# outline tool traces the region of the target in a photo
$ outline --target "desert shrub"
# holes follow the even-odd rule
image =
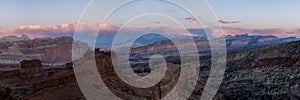
[[[67,63],[66,66],[67,69],[73,70],[73,63],[71,62],[69,63]]]

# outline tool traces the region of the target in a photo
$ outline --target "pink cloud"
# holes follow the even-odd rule
[[[48,37],[65,35],[68,36],[73,35],[73,34],[75,31],[76,25],[80,25],[81,26],[79,30],[78,28],[78,31],[83,31],[98,30],[102,25],[103,31],[114,31],[119,29],[119,27],[118,26],[114,26],[110,24],[104,23],[106,24],[97,24],[83,23],[77,24],[79,23],[75,23],[73,24],[64,24],[48,26],[34,25],[25,26],[21,26],[14,28],[5,29],[1,31],[0,32],[0,37],[12,35],[15,36],[22,36],[20,35],[24,34],[28,35],[31,38],[44,37]]]
[[[274,28],[258,29],[241,28],[237,27],[222,27],[223,31],[225,35],[229,35],[244,34],[246,33],[250,35],[263,35],[261,36],[271,35],[281,37],[288,37],[293,36],[300,37],[300,33],[299,29],[297,30],[292,30],[292,31],[281,28]],[[215,33],[221,33],[221,30],[213,28],[212,27],[212,31]],[[287,34],[287,32],[292,33],[294,34]]]
[[[278,28],[272,28],[268,29],[254,29],[252,32],[252,34],[259,35],[280,35],[284,33],[285,33],[284,29]]]
[[[252,31],[249,29],[243,28],[229,27],[222,27],[222,30],[220,30],[217,28],[212,28],[212,31],[215,33],[219,33],[219,34],[223,32],[221,31],[223,31],[225,35],[234,35],[244,33],[248,33]]]
[[[90,34],[92,29],[93,30],[98,30],[102,25],[102,31],[104,32],[99,33],[105,36],[109,36],[115,33],[122,27],[118,25],[113,25],[106,23],[102,24],[92,23],[74,23],[72,24],[65,24],[46,26],[37,25],[21,26],[13,28],[4,29],[0,31],[0,37],[12,35],[13,36],[20,36],[24,34],[28,35],[30,38],[49,37],[69,36],[73,36],[73,35],[75,31],[76,25],[80,25],[80,29],[78,29],[78,31],[82,31],[82,33],[86,34]],[[230,27],[226,26],[228,27],[222,27],[225,34],[226,35],[230,35],[243,34],[247,33],[251,35],[272,35],[276,36],[283,37],[295,36],[300,37],[300,29],[292,30],[286,30],[282,28],[278,28],[258,29],[241,28],[237,27]],[[156,31],[169,34],[193,36],[195,35],[192,33],[187,33],[183,30],[174,29],[167,26],[163,26],[159,26],[140,28],[132,28],[128,30],[125,30],[129,33],[137,33],[143,30]],[[222,30],[220,30],[216,28],[211,28],[212,32],[220,34]],[[288,33],[293,33],[291,34],[286,34]]]

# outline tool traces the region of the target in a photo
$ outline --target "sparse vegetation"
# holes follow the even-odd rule
[[[73,63],[71,62],[66,64],[66,68],[70,70],[73,70]]]

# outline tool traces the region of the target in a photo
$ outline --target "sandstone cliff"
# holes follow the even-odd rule
[[[40,59],[44,67],[64,67],[65,64],[72,61],[72,49],[73,39],[70,37],[62,37],[58,38],[41,38],[30,40],[19,41],[0,43],[0,64],[4,66],[0,66],[0,71],[8,66],[14,65],[19,66],[21,66],[19,64],[21,60],[32,59]],[[89,48],[87,44],[82,42],[76,41],[74,41],[75,45],[81,50],[74,50],[75,52],[83,54]],[[13,67],[11,70],[15,70]]]

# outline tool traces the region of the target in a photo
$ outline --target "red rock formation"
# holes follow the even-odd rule
[[[40,59],[41,63],[42,63],[43,67],[65,67],[65,63],[72,62],[72,50],[73,42],[75,43],[76,47],[77,48],[81,50],[74,49],[76,50],[73,50],[77,53],[84,54],[89,47],[86,43],[75,41],[70,37],[61,37],[59,38],[42,38],[30,40],[23,41],[19,41],[3,43],[0,42],[0,71],[7,70],[7,66],[11,64],[15,65],[20,63],[21,60],[26,59]],[[2,70],[1,68],[5,68],[4,67],[6,68]],[[16,70],[14,69],[16,68],[12,69],[10,70]],[[2,65],[5,64],[7,65]]]
[[[36,59],[32,60],[25,60],[21,61],[21,64],[20,77],[24,79],[36,77],[42,76],[43,74],[43,68],[40,60]]]

